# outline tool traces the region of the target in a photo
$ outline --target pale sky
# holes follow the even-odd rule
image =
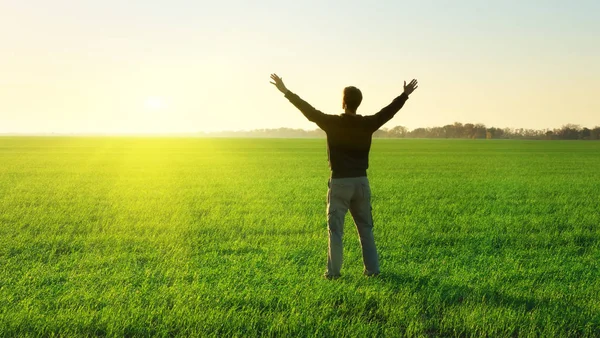
[[[340,114],[342,88],[352,84],[362,90],[364,98],[358,114],[372,115],[402,92],[403,81],[418,78],[420,85],[402,110],[385,127],[404,125],[411,129],[460,122],[482,123],[498,127],[552,128],[571,123],[592,127],[600,123],[600,1],[510,0],[329,1],[323,0],[284,1],[210,0],[96,0],[1,0],[0,5],[0,133],[164,133],[287,127],[313,129],[317,126],[306,120],[269,82],[269,74],[276,72],[289,88],[317,108],[329,114]]]

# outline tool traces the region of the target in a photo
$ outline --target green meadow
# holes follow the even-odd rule
[[[0,137],[0,337],[27,336],[304,336],[399,337],[403,336],[578,337],[600,336],[600,142],[575,141],[455,140],[373,140],[369,173],[373,197],[374,232],[380,255],[382,274],[374,278],[363,277],[360,247],[353,221],[347,215],[343,276],[336,281],[323,280],[327,251],[326,200],[328,172],[325,139],[225,139],[118,137]]]

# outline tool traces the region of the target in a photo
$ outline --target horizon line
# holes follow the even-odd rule
[[[249,129],[227,130],[208,131],[166,132],[79,132],[75,131],[67,132],[0,132],[0,136],[196,136],[227,133],[253,133],[267,131],[274,131],[281,130],[311,132],[323,132],[320,128],[310,129],[282,127],[276,128],[261,128]],[[379,130],[390,130],[396,127],[404,127],[410,132],[418,129],[439,128],[450,125],[460,124],[463,126],[470,124],[475,126],[482,125],[487,129],[493,128],[502,130],[506,129],[519,130],[517,129],[544,131],[560,129],[568,126],[573,127],[577,127],[580,129],[591,129],[600,128],[600,124],[591,127],[583,126],[579,124],[570,123],[564,124],[560,127],[548,128],[535,128],[513,127],[501,127],[487,126],[482,123],[469,123],[455,122],[452,124],[446,124],[442,126],[426,127],[419,127],[411,129],[405,126],[399,125],[388,128],[382,128]]]

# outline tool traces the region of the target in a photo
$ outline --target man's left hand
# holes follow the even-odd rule
[[[285,94],[289,91],[288,90],[285,86],[282,80],[279,76],[275,74],[271,74],[271,78],[273,81],[269,82],[274,85],[275,85],[278,90],[284,94]]]

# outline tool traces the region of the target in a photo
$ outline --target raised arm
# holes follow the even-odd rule
[[[371,128],[375,131],[377,130],[387,122],[392,119],[397,112],[401,109],[411,93],[418,88],[418,83],[416,79],[414,79],[407,85],[405,80],[404,82],[404,91],[401,95],[397,97],[387,106],[383,108],[376,114],[368,117],[369,121],[371,121]]]
[[[274,85],[281,92],[285,95],[285,96],[293,105],[299,109],[308,120],[317,123],[322,129],[327,120],[329,115],[325,114],[311,106],[311,105],[302,99],[297,95],[287,89],[283,82],[281,78],[275,74],[271,74],[272,81],[270,83]]]

